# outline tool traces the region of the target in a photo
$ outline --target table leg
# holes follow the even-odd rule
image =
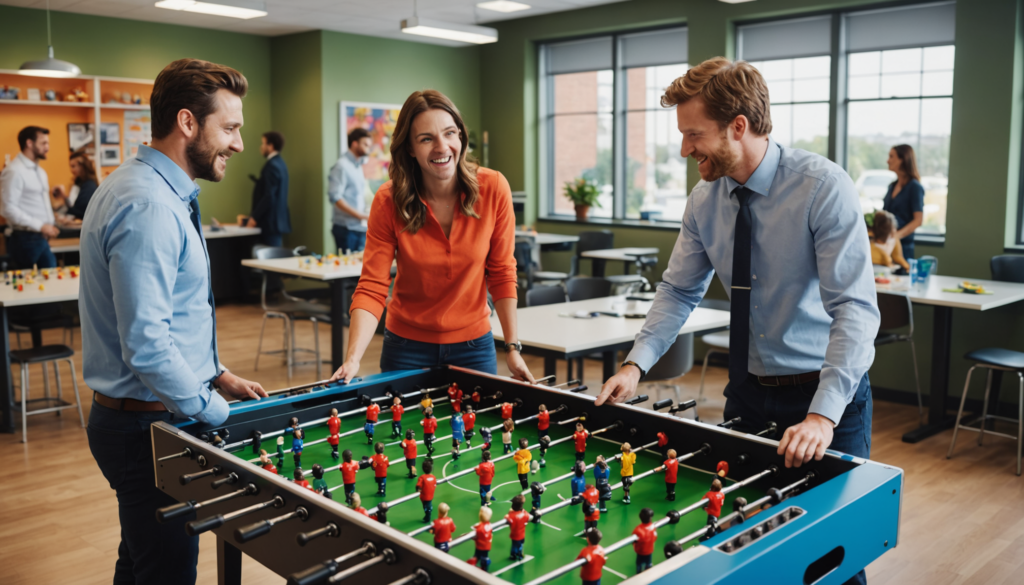
[[[931,379],[928,420],[926,424],[903,435],[903,442],[916,443],[952,427],[955,422],[955,416],[947,416],[947,402],[949,379],[952,318],[952,307],[934,306],[931,372]]]
[[[344,279],[330,280],[331,304],[331,351],[332,373],[344,363],[345,354],[344,349],[344,320],[348,312],[348,300],[345,292]]]
[[[616,359],[617,351],[602,351],[603,373],[602,384],[616,374],[617,369],[616,364]]]
[[[241,551],[226,540],[218,536],[217,541],[218,585],[242,585],[241,573],[242,565]]]
[[[2,402],[3,416],[0,422],[0,432],[9,433],[14,433],[14,422],[13,409],[14,399],[9,350],[9,328],[7,311],[6,307],[0,307],[0,351],[3,357],[4,370],[0,374],[0,402]]]
[[[544,355],[544,376],[557,375],[557,359],[552,356]]]

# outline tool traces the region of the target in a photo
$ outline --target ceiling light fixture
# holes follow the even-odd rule
[[[204,2],[193,0],[162,0],[155,3],[156,7],[161,8],[242,19],[249,19],[261,17],[268,15],[265,2],[258,0],[217,0],[217,2]]]
[[[81,74],[80,68],[72,63],[54,58],[54,52],[52,44],[49,5],[49,1],[47,0],[46,5],[47,28],[48,44],[48,58],[42,60],[28,61],[22,64],[19,70],[20,74],[27,75],[58,78],[74,77]]]
[[[487,10],[505,13],[509,13],[531,9],[530,5],[510,0],[490,0],[492,1],[481,2],[475,5],[479,8]]]
[[[498,38],[498,31],[493,28],[422,19],[418,17],[417,2],[413,0],[414,12],[412,18],[401,20],[401,29],[403,33],[442,39],[472,44],[484,44],[496,42]]]

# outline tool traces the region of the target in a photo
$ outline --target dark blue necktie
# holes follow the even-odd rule
[[[736,220],[732,272],[730,313],[729,381],[733,384],[740,384],[746,379],[748,372],[750,305],[751,282],[751,245],[752,217],[749,205],[749,198],[753,191],[741,186],[733,190],[740,205]]]
[[[190,202],[190,207],[191,211],[190,218],[197,231],[203,247],[204,255],[206,259],[208,290],[208,301],[210,305],[213,324],[212,341],[212,346],[214,357],[215,375],[220,372],[220,365],[217,349],[217,338],[216,317],[214,296],[212,290],[212,284],[209,260],[201,225],[201,215],[197,197],[193,197]]]

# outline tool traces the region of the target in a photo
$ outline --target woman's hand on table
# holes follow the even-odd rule
[[[333,382],[342,380],[346,383],[350,382],[358,373],[360,366],[359,360],[349,360],[343,363],[330,379],[329,382]]]
[[[525,381],[532,383],[536,383],[535,379],[529,370],[519,351],[511,351],[506,354],[506,364],[514,379]]]

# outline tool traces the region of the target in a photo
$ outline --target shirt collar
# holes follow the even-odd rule
[[[770,135],[768,141],[768,147],[761,162],[744,186],[754,192],[765,196],[769,196],[772,183],[777,172],[781,157],[781,148]],[[724,178],[730,193],[741,185],[729,176]]]
[[[28,168],[33,170],[39,167],[38,161],[33,161],[26,156],[22,153],[17,154],[17,158],[21,160],[24,165]]]
[[[355,157],[351,151],[346,151],[343,156],[347,157],[353,164],[360,165],[364,164],[366,161],[366,157]]]
[[[268,161],[277,156],[278,156],[279,153],[275,151],[268,155],[266,158]]]
[[[161,175],[179,198],[184,201],[190,201],[199,195],[200,188],[193,180],[189,178],[185,171],[163,153],[151,147],[140,145],[136,158],[140,161],[152,167],[157,173]]]

